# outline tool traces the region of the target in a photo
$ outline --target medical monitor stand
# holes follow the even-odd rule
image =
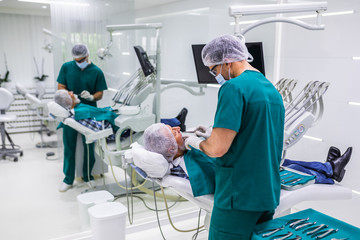
[[[209,72],[209,68],[205,66],[204,65],[202,61],[201,54],[201,52],[205,44],[193,44],[192,47],[193,54],[198,82],[200,84],[218,84],[215,78]],[[249,52],[254,58],[253,62],[249,62],[253,67],[257,69],[265,76],[265,72],[264,59],[262,43],[260,42],[250,42],[245,44],[247,47]]]

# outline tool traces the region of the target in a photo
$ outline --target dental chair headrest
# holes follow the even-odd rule
[[[49,113],[55,117],[61,118],[65,118],[69,117],[70,114],[69,111],[58,104],[54,102],[50,102],[47,104],[48,106]]]
[[[24,95],[28,93],[28,92],[25,87],[24,87],[20,84],[17,83],[16,85],[16,89],[18,93],[24,96],[26,96]]]
[[[13,95],[8,89],[0,87],[0,108],[1,110],[5,110],[9,109],[11,105],[14,100],[14,96]]]
[[[135,165],[145,172],[149,177],[156,178],[162,178],[170,173],[170,163],[160,154],[153,152],[148,151],[142,146],[136,142],[131,145],[132,149],[127,151],[126,156],[126,158],[132,158],[133,161]]]

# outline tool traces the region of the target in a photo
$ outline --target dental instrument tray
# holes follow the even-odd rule
[[[304,240],[346,240],[359,239],[360,233],[360,229],[337,219],[324,214],[313,209],[310,208],[305,210],[291,214],[256,225],[252,236],[251,240]]]
[[[282,167],[280,169],[280,176],[281,188],[285,190],[292,191],[306,186],[314,183],[316,177],[290,168]]]

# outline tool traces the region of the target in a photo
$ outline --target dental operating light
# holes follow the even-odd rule
[[[274,4],[260,5],[254,5],[232,6],[229,7],[229,15],[235,18],[235,28],[234,35],[239,37],[243,35],[252,29],[258,26],[269,23],[278,22],[283,22],[297,25],[306,29],[311,30],[322,30],[326,27],[321,23],[322,12],[327,9],[327,2],[312,2],[308,3],[305,2],[301,3]],[[299,20],[293,19],[289,17],[282,17],[278,16],[264,19],[257,21],[243,29],[240,30],[240,17],[250,15],[276,14],[281,13],[311,12],[309,11],[314,11],[317,13],[317,17],[316,24],[310,24]]]
[[[234,17],[239,15],[243,16],[250,15],[275,14],[280,13],[291,13],[298,12],[321,11],[325,11],[327,8],[327,2],[313,2],[309,3],[299,3],[277,4],[255,5],[233,6],[229,7],[229,14]]]

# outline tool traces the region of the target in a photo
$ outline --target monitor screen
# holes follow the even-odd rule
[[[205,44],[194,44],[196,45],[192,45],[193,56],[194,58],[196,70],[199,85],[200,84],[217,84],[217,82],[215,78],[209,72],[209,68],[205,66],[204,65],[202,61],[201,54],[201,52]],[[262,42],[248,42],[250,43],[246,43],[249,53],[253,56],[254,60],[250,64],[255,68],[265,75],[264,57],[263,54]]]

